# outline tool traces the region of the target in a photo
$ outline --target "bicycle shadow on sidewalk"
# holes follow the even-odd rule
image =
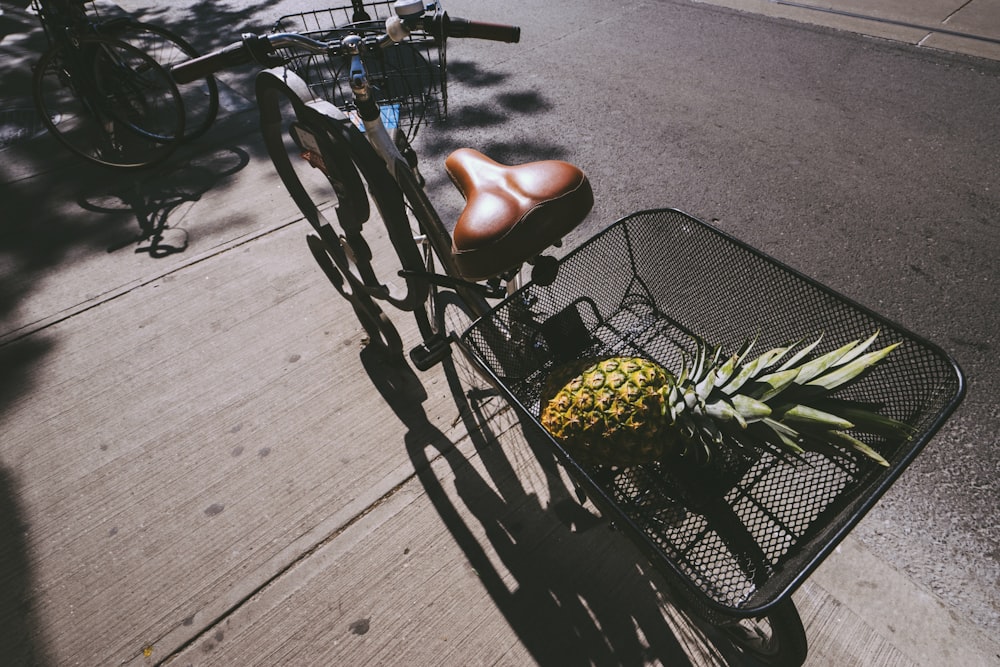
[[[78,205],[85,210],[115,216],[131,214],[138,225],[138,232],[115,239],[107,249],[109,253],[134,245],[136,253],[147,252],[152,258],[160,258],[186,250],[189,236],[187,229],[179,224],[170,225],[170,219],[182,206],[196,202],[220,182],[244,169],[250,163],[250,154],[236,146],[228,146],[206,153],[201,153],[156,173],[124,179],[78,200]]]
[[[443,363],[449,388],[480,461],[469,460],[429,419],[422,405],[428,399],[420,379],[402,359],[388,360],[365,349],[362,362],[376,388],[408,429],[405,444],[417,476],[436,510],[505,619],[538,664],[562,667],[567,665],[726,664],[709,644],[695,650],[704,654],[695,663],[685,646],[691,647],[691,631],[666,600],[649,565],[604,520],[579,503],[561,475],[546,443],[528,428],[519,427],[516,413],[463,364],[469,363],[457,352]],[[432,465],[440,456],[454,478],[454,492],[448,491]]]

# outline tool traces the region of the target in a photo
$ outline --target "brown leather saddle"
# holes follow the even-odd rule
[[[452,153],[445,161],[446,170],[465,198],[466,204],[453,232],[453,250],[457,265],[464,278],[472,282],[487,279],[519,266],[553,245],[582,222],[593,206],[592,190],[586,175],[578,168],[564,161],[546,160],[511,166],[503,165],[472,149],[462,148]]]

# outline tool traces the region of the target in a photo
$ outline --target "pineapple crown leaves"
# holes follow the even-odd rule
[[[803,454],[805,444],[820,448],[831,445],[847,445],[883,466],[889,463],[872,448],[846,432],[852,429],[888,436],[911,435],[909,426],[878,413],[878,406],[834,399],[829,394],[856,380],[887,357],[901,343],[894,343],[869,352],[881,332],[877,331],[864,341],[855,340],[825,354],[806,360],[822,340],[822,336],[801,348],[803,340],[773,348],[746,362],[755,340],[747,340],[736,353],[720,364],[720,347],[710,350],[704,340],[696,339],[696,349],[689,366],[687,358],[678,382],[684,389],[666,396],[672,423],[681,422],[684,437],[701,439],[708,446],[721,444],[723,430],[741,444],[750,425],[757,425],[752,432],[770,445],[776,445],[796,454]]]

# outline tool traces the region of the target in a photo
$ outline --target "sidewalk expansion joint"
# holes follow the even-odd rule
[[[205,251],[169,269],[144,278],[140,278],[120,286],[84,302],[73,305],[59,312],[0,334],[0,348],[16,342],[90,310],[101,306],[166,277],[223,254],[271,234],[303,221],[304,217],[300,216],[225,243]]]
[[[425,470],[430,470],[435,463],[459,447],[462,442],[472,438],[466,433],[457,443],[453,442],[433,456],[401,477],[381,495],[377,497],[326,535],[318,540],[284,565],[242,597],[233,601],[229,607],[204,622],[203,627],[189,638],[170,649],[168,654],[156,661],[156,665],[166,664],[192,647],[209,638],[217,627],[235,615],[298,568],[306,563],[320,551],[389,502],[406,487],[418,479]],[[130,662],[143,657],[144,653],[138,653],[125,661]]]

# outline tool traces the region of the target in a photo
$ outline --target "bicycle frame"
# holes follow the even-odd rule
[[[275,167],[303,214],[328,246],[335,251],[342,246],[331,223],[315,205],[298,180],[284,147],[282,133],[288,129],[281,126],[280,104],[283,98],[290,102],[300,124],[299,133],[315,144],[305,148],[314,166],[322,170],[335,186],[341,198],[351,186],[342,184],[345,172],[351,174],[354,168],[342,160],[353,160],[344,147],[357,140],[356,136],[352,137],[348,127],[351,121],[341,110],[324,100],[313,98],[305,84],[295,73],[285,69],[263,70],[258,76],[256,90],[264,141]],[[367,276],[355,276],[360,279],[354,287],[403,310],[413,310],[422,305],[427,295],[426,286],[417,280],[408,278],[406,293],[400,293],[387,285],[377,286],[363,280]],[[412,245],[412,239],[401,198],[398,205],[381,211],[393,244],[399,247],[401,260],[405,268],[414,269],[423,265],[419,253],[407,252],[407,242]],[[396,184],[387,171],[365,159],[361,152],[361,168],[372,189],[397,188]],[[338,218],[352,248],[367,247],[360,230],[364,221],[338,211]],[[338,148],[333,142],[346,142]],[[359,259],[369,261],[371,255]]]
[[[483,296],[504,296],[498,279],[488,286],[463,280],[453,255],[451,236],[397,142],[406,142],[400,131],[387,129],[373,94],[362,57],[367,47],[361,37],[351,36],[344,39],[341,47],[351,50],[351,89],[361,113],[359,133],[348,115],[327,100],[316,97],[301,76],[284,66],[265,70],[257,74],[256,93],[265,145],[279,175],[300,209],[321,238],[351,292],[391,303],[397,309],[413,312],[425,342],[436,336],[424,307],[436,286],[457,290],[476,318],[488,312]],[[379,282],[369,264],[371,256],[360,230],[367,216],[358,216],[353,203],[368,196],[355,178],[354,161],[373,191],[384,194],[376,200],[381,217],[401,264],[405,287],[402,291]],[[347,243],[342,243],[329,220],[318,209],[297,178],[284,145],[280,106],[283,99],[291,104],[296,117],[295,139],[312,165],[322,170],[333,186],[341,203],[336,213]],[[274,34],[267,39],[275,47],[294,45],[314,53],[319,50],[316,43],[295,34]],[[427,253],[433,253],[444,274],[430,271]],[[420,228],[413,231],[405,208],[409,205]],[[512,290],[518,283],[509,279],[507,289]],[[359,140],[368,145],[358,147]]]
[[[361,37],[351,36],[343,40],[342,47],[352,51],[350,71],[351,88],[359,108],[368,107],[368,112],[360,116],[365,136],[377,155],[381,158],[400,190],[413,207],[415,216],[421,225],[424,236],[421,240],[428,243],[443,266],[445,273],[455,282],[450,286],[457,286],[460,282],[460,272],[454,260],[451,245],[451,237],[402,152],[386,127],[380,109],[371,89],[365,65],[362,56],[366,47]]]
[[[75,2],[64,0],[57,2],[50,0],[32,0],[32,4],[36,10],[49,46],[51,47],[57,44],[77,44],[80,38],[89,35],[115,37],[115,27],[130,22],[129,18],[122,16],[105,20],[91,20],[84,7],[91,0],[82,0]]]
[[[32,4],[39,17],[43,30],[50,45],[53,44],[58,35],[64,34],[68,29],[89,24],[84,7],[85,2],[69,2],[65,0],[61,2],[53,2],[53,0],[32,0]]]
[[[84,2],[77,3],[64,0],[58,3],[51,0],[32,0],[32,4],[37,13],[50,48],[57,44],[67,46],[75,50],[80,48],[79,32],[90,23],[83,8]],[[66,63],[66,73],[74,90],[92,113],[99,114],[100,110],[92,105],[88,82],[92,77],[85,70],[83,63],[89,63],[91,58],[82,58]]]

